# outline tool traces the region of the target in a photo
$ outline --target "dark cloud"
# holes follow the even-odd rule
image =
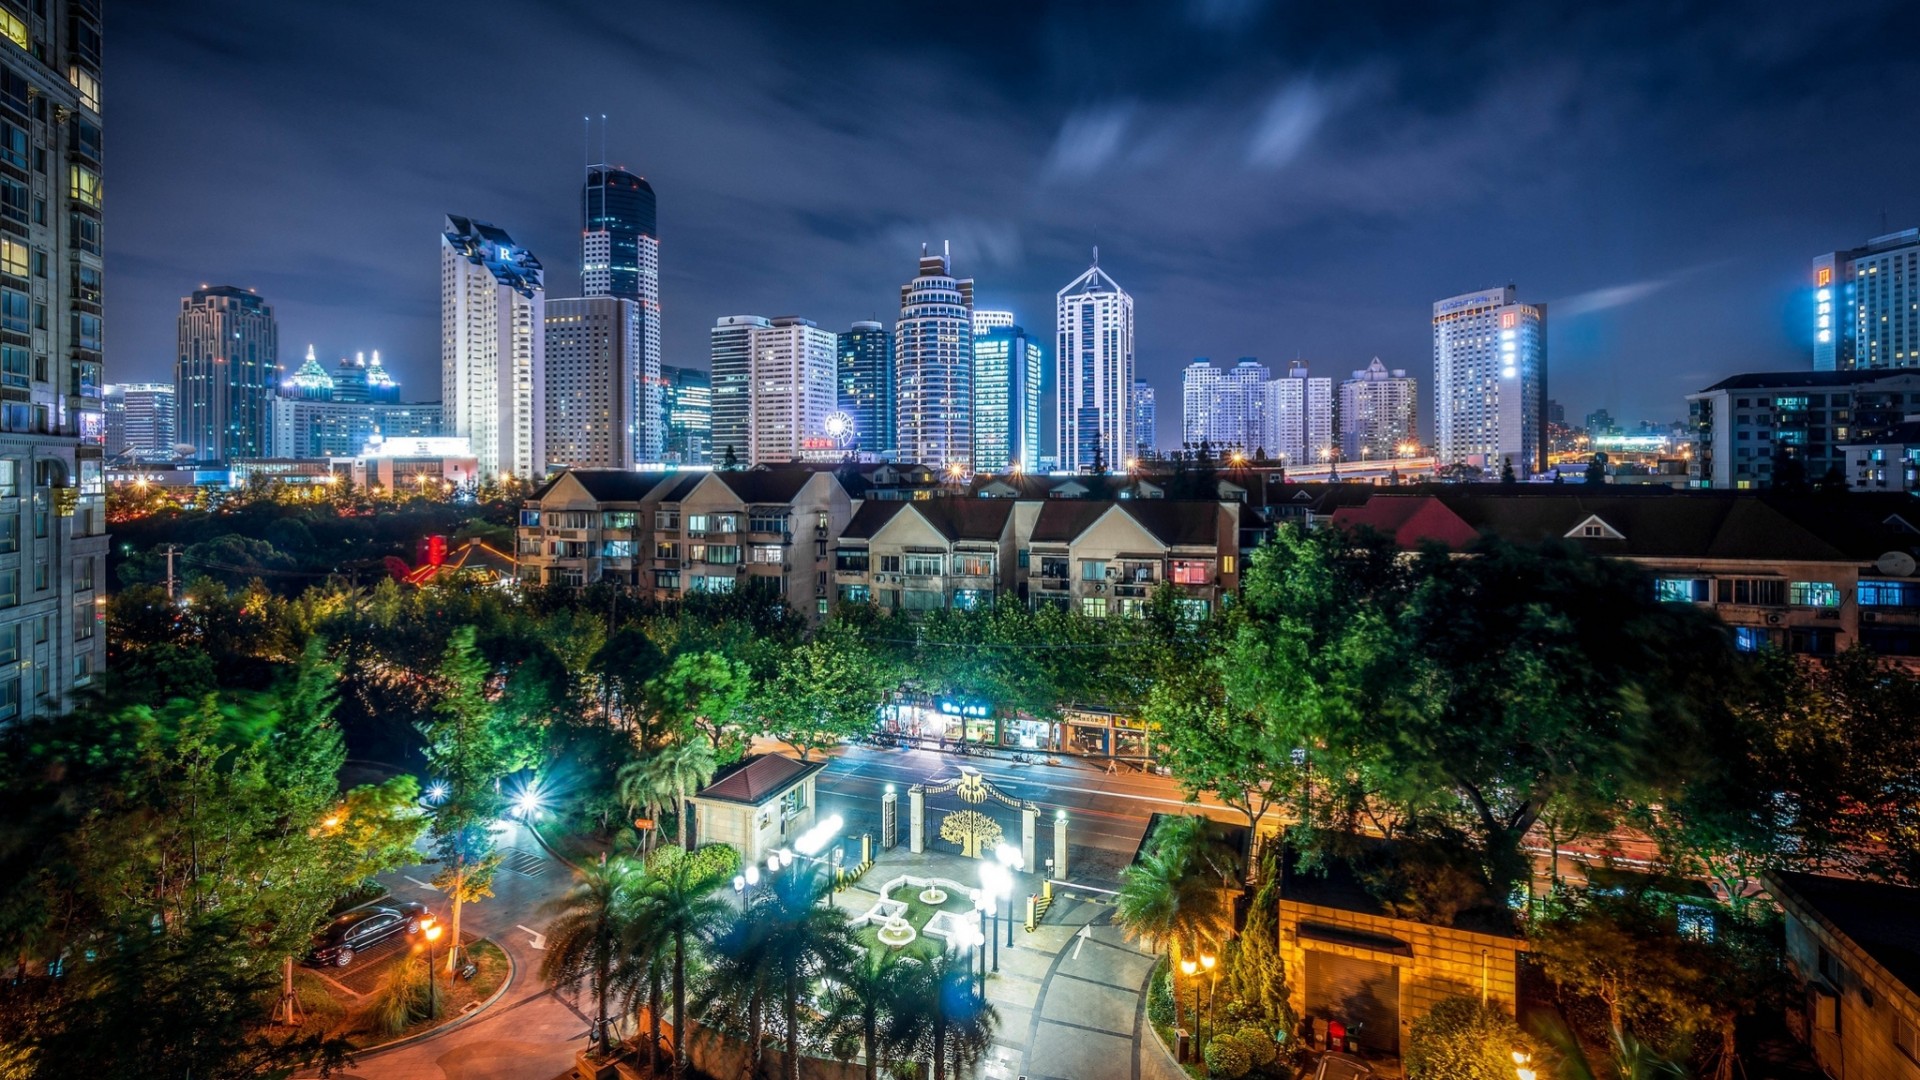
[[[962,15],[918,5],[445,0],[308,4],[148,0],[113,5],[108,30],[110,369],[118,380],[168,376],[178,297],[204,280],[256,286],[279,309],[286,355],[380,348],[417,395],[438,384],[438,226],[447,211],[495,220],[541,255],[555,297],[575,291],[582,114],[610,116],[609,157],[647,173],[660,195],[667,360],[703,365],[712,318],[736,312],[803,313],[828,326],[892,314],[921,244],[949,242],[984,303],[1014,308],[1031,328],[1050,332],[1053,292],[1083,269],[1090,247],[1137,299],[1141,371],[1163,388],[1163,437],[1177,421],[1177,371],[1191,356],[1301,358],[1336,376],[1377,356],[1426,376],[1432,300],[1512,280],[1527,298],[1555,301],[1551,391],[1575,413],[1605,405],[1621,417],[1672,418],[1701,382],[1735,370],[1808,364],[1800,291],[1810,255],[1920,220],[1914,112],[1920,65],[1886,43],[1912,39],[1920,18],[1900,0],[1786,4],[1334,4],[1252,0],[977,5]]]

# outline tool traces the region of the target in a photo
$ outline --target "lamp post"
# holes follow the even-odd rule
[[[1180,971],[1190,982],[1194,982],[1194,1007],[1192,1015],[1192,1020],[1194,1027],[1193,1036],[1190,1041],[1188,1061],[1198,1060],[1200,1056],[1197,1037],[1198,1033],[1198,985],[1193,978],[1199,966],[1191,958],[1180,961]],[[1177,1011],[1177,996],[1176,998],[1176,1013]]]
[[[1215,994],[1217,986],[1217,977],[1214,973],[1217,961],[1213,955],[1202,954],[1200,961],[1202,969],[1208,974],[1209,984],[1206,1022],[1211,1023]],[[1196,983],[1196,1007],[1197,1009],[1198,987]],[[1196,1017],[1196,1030],[1200,1027],[1198,1017]]]
[[[442,933],[442,927],[435,922],[424,927],[423,931],[427,942],[428,953],[427,957],[429,982],[429,1018],[437,1017],[436,979],[434,970],[435,962],[435,944]]]
[[[1515,1066],[1516,1080],[1536,1080],[1537,1073],[1528,1066],[1531,1060],[1529,1053],[1517,1049],[1511,1052]]]
[[[1001,897],[1010,901],[1013,883],[1012,873],[1024,870],[1025,858],[1021,850],[1009,844],[1003,843],[996,848],[995,856],[1002,868],[999,877]],[[1007,917],[1006,945],[1010,948],[1014,945],[1012,916],[1010,908]],[[996,971],[997,969],[997,949],[996,951]]]

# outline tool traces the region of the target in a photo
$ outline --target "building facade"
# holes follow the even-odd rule
[[[1265,384],[1264,414],[1261,418],[1264,434],[1258,444],[1268,456],[1296,469],[1332,465],[1337,448],[1334,437],[1334,397],[1332,379],[1311,377],[1306,364],[1295,362],[1289,366],[1287,375]]]
[[[545,473],[544,284],[541,263],[504,230],[487,223],[450,214],[441,237],[442,269],[442,405],[451,434],[468,439],[484,477],[510,474],[528,481]]]
[[[660,461],[665,443],[662,388],[658,376],[662,353],[659,277],[660,265],[656,194],[644,177],[604,164],[589,168],[582,193],[582,297],[589,298],[611,297],[631,302],[637,308],[635,350],[629,366],[640,384],[635,393],[628,459],[634,461]]]
[[[1690,469],[1693,487],[1748,489],[1836,481],[1848,474],[1844,446],[1871,442],[1884,436],[1911,414],[1920,414],[1920,372],[1857,368],[1838,371],[1755,373],[1731,377],[1687,397],[1693,441]]]
[[[1339,389],[1338,414],[1340,453],[1347,460],[1361,460],[1408,456],[1417,448],[1417,383],[1402,369],[1388,370],[1377,356],[1366,369],[1353,372],[1352,378],[1342,382]]]
[[[892,454],[896,449],[896,412],[894,335],[878,321],[859,321],[838,335],[838,375],[837,408],[853,421],[853,437],[858,449],[878,455]]]
[[[0,721],[61,712],[104,665],[106,523],[104,497],[102,205],[101,18],[98,0],[50,0],[46,3],[6,5],[0,29],[12,44],[0,44],[0,117],[9,136],[0,147]]]
[[[973,467],[976,472],[995,474],[1036,468],[1040,449],[1041,392],[1044,368],[1043,347],[1019,325],[1008,322],[976,333],[972,346],[974,358],[972,417]]]
[[[1519,303],[1513,285],[1440,300],[1433,306],[1435,426],[1435,457],[1443,463],[1474,466],[1495,477],[1509,466],[1520,480],[1546,468],[1545,414],[1547,371],[1547,306]]]
[[[416,439],[442,435],[443,416],[440,403],[348,402],[281,397],[272,400],[265,457],[283,459],[312,459],[354,456],[359,453],[375,437]]]
[[[176,421],[175,386],[165,383],[108,384],[103,397],[107,422],[107,453],[110,458],[126,457],[134,462],[159,462],[172,460],[175,454],[175,425]]]
[[[1095,250],[1095,264],[1058,292],[1056,299],[1056,336],[1057,468],[1070,471],[1090,470],[1098,463],[1116,469],[1135,452],[1136,442],[1131,429],[1130,395],[1135,378],[1134,299],[1099,267]]]
[[[1813,260],[1814,369],[1818,371],[1920,367],[1920,227],[1872,238],[1860,248],[1823,254]]]
[[[944,471],[972,471],[973,280],[954,278],[947,254],[929,255],[923,245],[916,278],[901,287],[901,315],[895,326],[896,447],[899,457]]]
[[[711,463],[712,407],[711,380],[707,371],[663,365],[661,372],[663,411],[667,432],[663,460],[671,464],[705,465]]]
[[[658,427],[657,397],[660,376],[657,363],[643,349],[643,310],[637,302],[614,294],[570,299],[549,299],[545,305],[544,331],[545,391],[545,459],[549,467],[633,468],[639,462],[657,460],[663,442],[652,429]]]
[[[1787,966],[1802,995],[1788,1010],[1789,1026],[1808,1046],[1824,1074],[1837,1080],[1884,1080],[1920,1076],[1920,979],[1914,965],[1912,913],[1920,903],[1920,890],[1900,885],[1777,870],[1763,874],[1763,885],[1783,910]]]
[[[1130,400],[1135,451],[1135,458],[1144,458],[1154,455],[1157,443],[1155,390],[1147,380],[1135,378]]]
[[[1013,312],[1008,310],[979,309],[973,312],[972,320],[973,332],[977,337],[993,330],[1017,326],[1017,321]]]
[[[1183,371],[1183,442],[1197,448],[1204,440],[1215,452],[1241,451],[1249,455],[1266,446],[1272,435],[1267,417],[1269,402],[1268,385],[1273,379],[1271,370],[1251,357],[1242,357],[1231,369],[1220,370],[1205,358],[1197,359]]]
[[[720,317],[710,332],[711,408],[711,451],[714,464],[745,465],[750,451],[753,393],[754,333],[771,327],[770,320],[760,316],[737,315]]]
[[[826,434],[826,418],[834,411],[838,336],[801,317],[783,316],[769,320],[767,326],[751,330],[752,372],[746,463],[767,464],[804,460],[807,450],[824,450],[832,441]]]
[[[181,442],[193,446],[189,458],[209,465],[264,456],[270,403],[281,376],[277,358],[277,324],[271,307],[252,291],[227,285],[200,288],[182,300],[178,323],[178,349],[176,371],[177,430]]]

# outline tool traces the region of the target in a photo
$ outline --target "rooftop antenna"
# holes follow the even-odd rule
[[[943,240],[943,259],[947,264],[948,268],[951,269],[950,240]]]
[[[1092,262],[1093,266],[1097,267],[1099,254],[1097,245],[1094,245],[1092,249]]]

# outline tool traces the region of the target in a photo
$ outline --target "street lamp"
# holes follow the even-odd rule
[[[430,923],[424,927],[423,932],[427,942],[429,986],[429,1018],[437,1017],[436,981],[434,969],[435,963],[435,944],[444,930],[436,923]]]
[[[1516,1080],[1536,1080],[1536,1071],[1526,1067],[1530,1062],[1530,1054],[1524,1051],[1515,1049],[1511,1054],[1515,1065]]]
[[[1011,902],[1013,879],[1011,874],[1024,870],[1024,856],[1020,849],[1005,843],[996,846],[995,858],[1004,869],[1000,876],[1002,885],[1001,896]],[[1006,921],[1007,925],[1006,944],[1010,949],[1014,944],[1012,910],[1010,906]]]
[[[1207,1022],[1212,1022],[1212,1016],[1217,978],[1213,973],[1217,962],[1215,956],[1204,954],[1200,958],[1201,967],[1209,974],[1209,987],[1207,1013]],[[1196,1029],[1200,1028],[1199,1019],[1196,1015]],[[1196,1004],[1198,995],[1198,987],[1196,983]]]
[[[1180,970],[1194,986],[1194,1004],[1192,1013],[1193,1035],[1189,1048],[1189,1060],[1198,1060],[1201,1056],[1198,1043],[1198,984],[1193,978],[1199,966],[1191,959],[1185,959],[1180,962]]]

